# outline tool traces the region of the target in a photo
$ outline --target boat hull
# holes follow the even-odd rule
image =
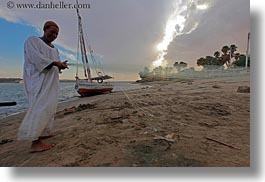
[[[102,94],[109,93],[114,89],[110,87],[108,88],[80,88],[76,91],[83,97],[86,97],[96,95]]]

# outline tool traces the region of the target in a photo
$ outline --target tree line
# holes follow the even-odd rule
[[[197,61],[197,65],[202,67],[206,69],[211,69],[211,68],[215,69],[216,67],[220,68],[224,68],[224,65],[231,68],[236,67],[245,67],[246,61],[246,55],[236,52],[238,47],[234,44],[230,46],[226,46],[228,45],[222,47],[221,52],[219,51],[215,51],[213,55],[214,56],[208,56],[200,58]],[[139,72],[139,74],[141,78],[152,77],[161,77],[171,75],[175,73],[175,71],[179,72],[183,70],[194,70],[194,68],[187,68],[188,64],[185,62],[175,62],[173,66],[174,67],[165,67],[159,66],[152,69],[146,67],[145,66],[143,70]],[[250,65],[250,55],[248,58],[248,68]]]
[[[245,67],[246,65],[246,55],[235,52],[237,51],[237,46],[233,44],[230,47],[226,45],[222,47],[221,52],[217,51],[212,55],[215,57],[210,56],[206,56],[204,59],[203,57],[198,59],[197,61],[197,65],[200,66],[206,67],[210,65],[217,66],[222,66],[226,65],[228,67]],[[250,57],[248,57],[248,66],[250,66]],[[221,53],[222,51],[222,55]]]

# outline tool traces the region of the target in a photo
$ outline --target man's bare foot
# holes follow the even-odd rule
[[[41,136],[38,138],[42,140],[43,139],[47,139],[55,136],[53,135],[45,135]]]
[[[56,145],[54,144],[48,144],[44,143],[39,139],[40,140],[33,141],[32,144],[31,149],[31,153],[36,152],[42,152],[50,149],[54,147]]]

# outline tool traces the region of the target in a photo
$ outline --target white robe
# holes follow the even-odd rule
[[[29,108],[25,116],[23,121],[20,126],[18,134],[18,140],[27,140],[32,141],[37,140],[39,136],[43,135],[47,135],[51,134],[53,126],[54,118],[56,111],[58,98],[59,86],[59,71],[56,66],[52,66],[50,70],[44,69],[54,61],[60,61],[59,53],[57,48],[52,48],[43,42],[40,38],[32,36],[33,37],[29,37],[24,46],[24,72],[23,70],[24,87],[26,95],[29,101]]]

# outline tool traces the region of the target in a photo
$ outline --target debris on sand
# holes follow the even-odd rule
[[[0,145],[2,145],[8,143],[13,142],[13,140],[9,139],[4,139],[0,141]]]
[[[95,105],[91,104],[80,104],[77,108],[77,109],[75,110],[80,111],[88,109],[94,109],[95,107]]]
[[[73,107],[64,109],[64,115],[70,114],[76,112],[77,109],[74,105]]]
[[[250,87],[248,86],[239,86],[237,92],[238,93],[250,93]]]
[[[212,88],[216,88],[217,89],[221,88],[221,86],[217,85],[213,85]]]
[[[154,137],[154,140],[164,140],[168,142],[175,142],[174,138],[173,140],[174,136],[174,133],[172,133],[165,136],[166,137],[158,136]]]
[[[218,140],[207,137],[205,137],[206,139],[220,144],[228,147],[233,149],[240,150],[241,150],[241,149],[232,145],[219,141]]]

